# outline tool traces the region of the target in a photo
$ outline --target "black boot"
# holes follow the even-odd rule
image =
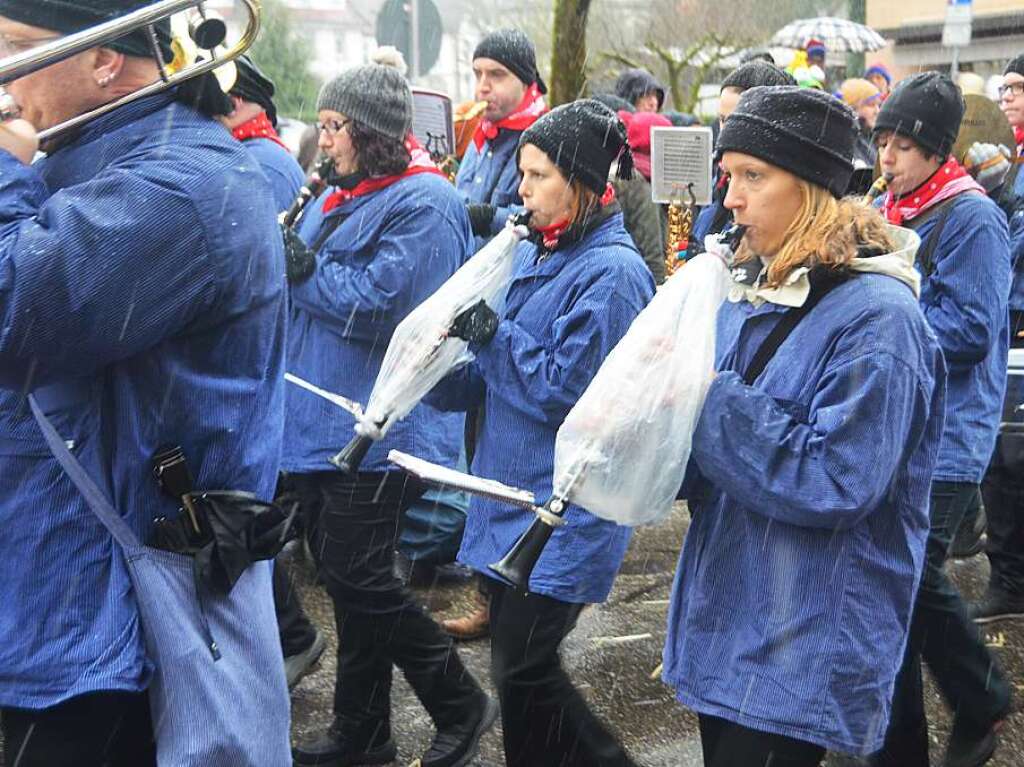
[[[354,730],[351,725],[347,726],[343,720],[336,718],[326,731],[317,736],[306,744],[293,748],[294,764],[304,767],[351,767],[366,765],[385,765],[393,761],[397,755],[397,747],[391,738],[390,727],[382,722],[375,732],[370,733]]]
[[[482,735],[494,725],[499,713],[499,707],[496,701],[485,696],[483,703],[474,709],[463,722],[438,729],[437,733],[427,752],[420,759],[421,767],[464,767],[476,756]]]

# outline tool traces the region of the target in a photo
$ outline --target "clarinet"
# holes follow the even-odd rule
[[[317,165],[300,191],[296,199],[282,218],[282,225],[291,230],[308,204],[322,193],[327,184],[326,180],[333,167],[333,160],[325,156]]]

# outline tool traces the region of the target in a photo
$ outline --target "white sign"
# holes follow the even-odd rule
[[[955,2],[951,1],[947,7],[947,9],[943,30],[942,43],[943,47],[965,47],[970,44],[972,31],[972,7],[970,2]]]
[[[419,143],[433,158],[438,159],[455,153],[455,142],[452,103],[450,97],[441,92],[418,88],[412,88],[413,108],[412,131]]]
[[[678,201],[689,204],[691,191],[696,205],[707,205],[711,203],[712,189],[712,148],[713,140],[711,127],[652,127],[651,132],[651,170],[652,200],[657,203],[668,203]]]

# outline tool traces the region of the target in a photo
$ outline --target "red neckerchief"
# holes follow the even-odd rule
[[[518,131],[526,130],[541,116],[548,110],[544,98],[535,82],[527,90],[522,100],[513,113],[496,123],[492,123],[485,118],[481,120],[473,136],[473,140],[477,150],[481,149],[484,143],[497,137],[499,130],[504,129]]]
[[[256,138],[267,138],[276,143],[290,153],[287,146],[283,142],[265,112],[260,112],[257,116],[233,129],[232,133],[235,138],[240,141]]]
[[[335,208],[355,198],[381,190],[404,178],[422,173],[432,173],[444,176],[430,158],[429,154],[422,148],[411,133],[407,138],[405,143],[411,157],[410,164],[403,173],[389,176],[367,178],[360,182],[352,189],[338,189],[326,197],[323,206],[323,213],[327,214]]]
[[[568,219],[563,219],[550,225],[541,227],[535,227],[535,230],[541,235],[544,248],[549,251],[555,250],[562,235],[568,230],[570,223]],[[606,186],[605,191],[600,200],[600,205],[603,207],[611,204],[616,199],[614,187],[609,182]]]
[[[1014,127],[1014,135],[1017,148],[1018,154],[1024,153],[1024,126]]]
[[[915,190],[897,199],[890,191],[886,194],[883,204],[883,211],[889,223],[899,226],[906,220],[913,219],[934,205],[964,192],[975,191],[985,194],[984,190],[968,173],[954,157],[950,157],[933,175]]]

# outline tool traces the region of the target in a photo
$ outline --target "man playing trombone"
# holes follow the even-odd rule
[[[254,159],[210,115],[231,110],[224,94],[197,80],[137,99],[42,142],[46,157],[34,163],[39,132],[51,129],[161,80],[154,48],[169,61],[169,23],[154,23],[155,41],[144,28],[126,29],[125,36],[62,59],[58,57],[7,85],[23,118],[0,122],[0,527],[4,574],[0,586],[0,707],[7,757],[22,767],[155,765],[154,736],[147,693],[154,671],[144,645],[136,596],[122,552],[50,453],[29,411],[28,393],[137,536],[147,541],[155,516],[176,517],[178,503],[162,495],[151,471],[154,453],[164,445],[181,445],[198,488],[242,490],[265,500],[273,495],[283,422],[285,287],[282,248],[271,189]],[[145,5],[137,0],[0,0],[0,43],[5,58],[124,15]],[[288,705],[283,673],[270,662],[273,649],[280,664],[268,568],[261,567],[249,638],[266,650],[267,667],[252,667],[253,696]],[[271,755],[287,749],[287,716],[259,723],[265,765],[283,764]],[[231,764],[255,764],[239,755],[248,744],[233,742],[220,753]],[[192,722],[192,733],[209,740],[202,723]]]

